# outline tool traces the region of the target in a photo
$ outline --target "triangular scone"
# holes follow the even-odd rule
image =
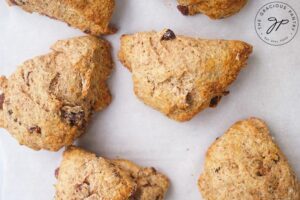
[[[63,160],[59,168],[57,169],[55,174],[58,180],[56,186],[56,200],[68,200],[72,199],[77,200],[85,199],[102,200],[163,200],[169,185],[168,179],[163,175],[159,173],[153,168],[142,168],[127,160],[110,160],[100,157],[98,157],[94,154],[76,147],[69,147],[64,153]]]
[[[223,18],[228,17],[240,11],[246,4],[248,0],[177,0],[179,4],[177,7],[182,14],[185,15],[194,15],[198,13],[202,13],[208,16],[213,19],[219,19]]]
[[[109,24],[114,10],[115,4],[115,0],[92,0],[94,1],[78,0],[74,1],[70,0],[13,0],[7,0],[10,5],[17,5],[24,9],[25,11],[30,12],[36,12],[54,19],[60,20],[65,22],[71,26],[79,29],[86,33],[94,35],[107,34],[114,33],[115,29],[110,27]]]
[[[0,90],[2,91],[0,103],[0,126],[5,128],[22,144],[37,150],[42,149],[57,151],[63,146],[72,144],[74,140],[81,135],[90,119],[93,112],[102,110],[111,102],[111,96],[105,82],[110,74],[113,65],[110,53],[110,47],[109,43],[91,36],[87,36],[58,41],[52,48],[52,52],[25,62],[8,78],[0,77]]]
[[[245,65],[249,55],[252,51],[252,46],[244,42],[239,41],[209,40],[198,39],[182,36],[177,36],[170,30],[166,30],[161,32],[151,32],[137,33],[133,35],[124,35],[121,39],[121,49],[119,53],[119,59],[132,73],[135,94],[148,105],[153,107],[173,119],[180,121],[190,120],[195,115],[199,112],[208,107],[215,107],[222,96],[228,94],[227,88],[236,78],[240,71]]]
[[[204,171],[199,180],[199,185],[203,198],[209,200],[300,200],[299,184],[295,175],[288,163],[285,157],[270,135],[267,125],[261,120],[254,118],[238,122],[229,129],[225,135],[216,140],[207,152],[206,157]]]

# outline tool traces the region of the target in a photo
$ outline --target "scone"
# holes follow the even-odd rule
[[[58,180],[56,186],[56,200],[81,200],[85,199],[98,200],[163,200],[169,186],[169,182],[167,178],[158,172],[153,168],[142,168],[129,161],[123,160],[111,160],[96,156],[96,155],[79,148],[72,146],[67,149],[64,153],[62,163],[55,173]]]
[[[74,1],[70,0],[7,0],[10,5],[15,5],[19,6],[26,11],[31,13],[36,12],[54,19],[60,20],[65,22],[71,26],[79,29],[86,33],[94,35],[107,34],[115,33],[116,29],[110,27],[109,24],[114,10],[115,4],[115,0],[92,0],[94,1],[78,0]]]
[[[229,129],[225,135],[216,140],[209,149],[206,156],[204,171],[199,180],[199,185],[203,198],[207,200],[296,200],[300,199],[299,183],[293,171],[289,165],[287,160],[279,148],[274,142],[269,132],[267,125],[261,119],[252,118],[250,119],[238,122]]]
[[[132,73],[135,94],[143,101],[147,104],[160,111],[169,117],[179,121],[185,121],[189,120],[198,113],[208,107],[215,107],[222,97],[230,92],[226,89],[237,77],[240,71],[245,65],[249,55],[252,51],[252,46],[244,42],[238,41],[214,40],[208,40],[192,38],[183,36],[176,36],[170,29],[159,32],[144,32],[131,35],[123,35],[121,39],[121,48],[119,54],[119,59]]]
[[[66,145],[70,145],[78,137],[82,134],[93,113],[101,110],[107,106],[111,100],[111,96],[106,84],[106,80],[110,74],[113,65],[110,53],[110,46],[108,42],[91,36],[85,36],[59,41],[52,46],[52,52],[32,59],[25,62],[8,78],[4,77],[0,77],[0,91],[2,91],[0,102],[0,127],[6,128],[20,143],[36,150],[43,149],[55,151]]]
[[[213,19],[219,19],[223,18],[228,17],[238,12],[246,5],[247,1],[248,0],[177,0],[179,4],[177,7],[180,12],[184,15],[194,15],[198,13],[202,13],[208,16]]]

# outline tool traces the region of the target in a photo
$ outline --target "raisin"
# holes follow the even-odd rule
[[[191,93],[189,92],[186,96],[186,102],[188,105],[192,105],[193,101],[193,98]]]
[[[5,96],[6,95],[2,94],[0,96],[0,110],[4,109],[3,108],[4,100],[5,100]]]
[[[230,91],[224,91],[223,94],[225,96],[229,95],[230,93]]]
[[[136,192],[135,190],[129,198],[129,200],[140,200],[142,195],[142,191],[138,188],[136,188]]]
[[[176,36],[172,30],[169,29],[168,28],[162,37],[161,40],[171,40],[176,39]]]
[[[262,172],[258,171],[257,173],[256,171],[256,176],[262,177],[263,176]]]
[[[209,107],[212,107],[213,108],[217,106],[220,101],[222,97],[223,96],[217,96],[211,99]]]
[[[188,6],[186,6],[178,5],[177,8],[182,14],[186,16],[189,15],[189,10]]]
[[[90,185],[89,181],[86,179],[89,177],[86,177],[83,182],[75,185],[75,188],[77,192],[79,192],[83,190],[84,188],[88,188]]]
[[[23,0],[15,1],[17,0],[9,0],[12,4],[17,5],[22,4],[20,5],[25,5],[26,2]]]
[[[158,195],[155,200],[160,200],[164,198],[160,195]]]
[[[30,76],[32,72],[28,72],[27,75],[27,79],[26,84],[29,88],[30,84]]]
[[[85,31],[84,29],[84,33],[89,34],[91,34],[91,30],[90,29],[86,29]]]
[[[31,126],[33,127],[29,127],[28,130],[30,133],[36,133],[40,134],[41,132],[41,128],[38,126]]]
[[[56,179],[58,179],[59,172],[60,168],[58,168],[56,169],[54,174],[55,174]]]
[[[15,0],[9,0],[10,3],[14,5],[18,5],[17,4]]]
[[[85,119],[84,121],[85,116],[85,112],[82,109],[82,107],[78,106],[73,107],[69,106],[63,106],[61,110],[61,116],[63,120],[67,123],[72,126],[78,126],[80,127],[84,125]]]
[[[152,173],[156,174],[157,172],[157,171],[154,167],[150,167],[150,169],[151,173]]]

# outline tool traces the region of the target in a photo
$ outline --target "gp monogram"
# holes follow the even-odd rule
[[[297,14],[293,8],[289,5],[285,3],[276,1],[277,2],[271,2],[261,7],[258,12],[255,19],[255,29],[257,34],[260,38],[262,40],[266,43],[270,45],[276,46],[280,46],[288,43],[293,40],[297,33],[298,32],[299,22]]]

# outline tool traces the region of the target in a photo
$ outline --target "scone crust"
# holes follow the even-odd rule
[[[132,73],[135,94],[146,104],[151,106],[173,119],[179,121],[185,121],[189,120],[202,110],[208,107],[215,107],[222,96],[229,94],[227,88],[237,77],[240,71],[246,64],[248,57],[252,51],[252,46],[244,42],[239,41],[209,40],[198,39],[182,36],[178,36],[171,40],[162,40],[163,35],[170,30],[165,30],[161,32],[144,32],[131,35],[123,35],[121,39],[121,48],[119,52],[119,59]]]
[[[208,0],[210,1],[204,0],[177,0],[179,4],[178,9],[185,15],[194,15],[200,13],[202,13],[208,16],[212,19],[219,19],[228,17],[233,15],[237,13],[246,5],[248,0]]]
[[[287,160],[279,148],[274,142],[269,132],[267,125],[262,120],[255,118],[252,118],[235,123],[222,137],[217,139],[207,152],[206,157],[204,171],[199,180],[199,187],[203,197],[208,200],[222,200],[226,199],[235,200],[241,199],[246,200],[255,200],[259,199],[270,200],[277,200],[281,199],[298,200],[300,199],[299,183],[293,171],[289,165]]]
[[[163,200],[166,192],[169,186],[168,178],[158,172],[153,168],[143,168],[127,160],[110,160],[102,157],[98,157],[94,154],[77,147],[71,146],[64,153],[62,162],[60,166],[56,171],[56,176],[58,180],[56,186],[56,200],[67,200],[71,199],[78,200],[84,199],[123,200]]]
[[[86,36],[62,40],[53,45],[51,53],[26,61],[8,78],[4,77],[0,77],[0,89],[2,93],[3,100],[0,109],[0,126],[7,129],[20,143],[36,150],[43,149],[54,151],[58,150],[62,147],[72,144],[74,140],[83,133],[93,113],[103,109],[111,102],[111,96],[106,81],[111,72],[113,64],[110,53],[110,47],[109,43],[91,36]]]
[[[79,29],[86,33],[94,35],[110,34],[115,32],[117,29],[110,27],[109,23],[112,17],[115,6],[115,0],[95,0],[91,1],[81,0],[29,0],[25,1],[21,0],[7,0],[10,5],[17,5],[24,9],[25,11],[30,12],[36,12],[54,19],[60,20],[65,22],[71,26]]]
[[[132,199],[145,200],[162,200],[164,199],[166,194],[169,187],[169,182],[168,178],[164,175],[158,172],[155,168],[151,167],[145,168],[139,166],[130,161],[126,160],[113,160],[114,163],[123,170],[131,177],[133,178],[133,179],[137,185],[137,189],[133,195],[132,194]]]

